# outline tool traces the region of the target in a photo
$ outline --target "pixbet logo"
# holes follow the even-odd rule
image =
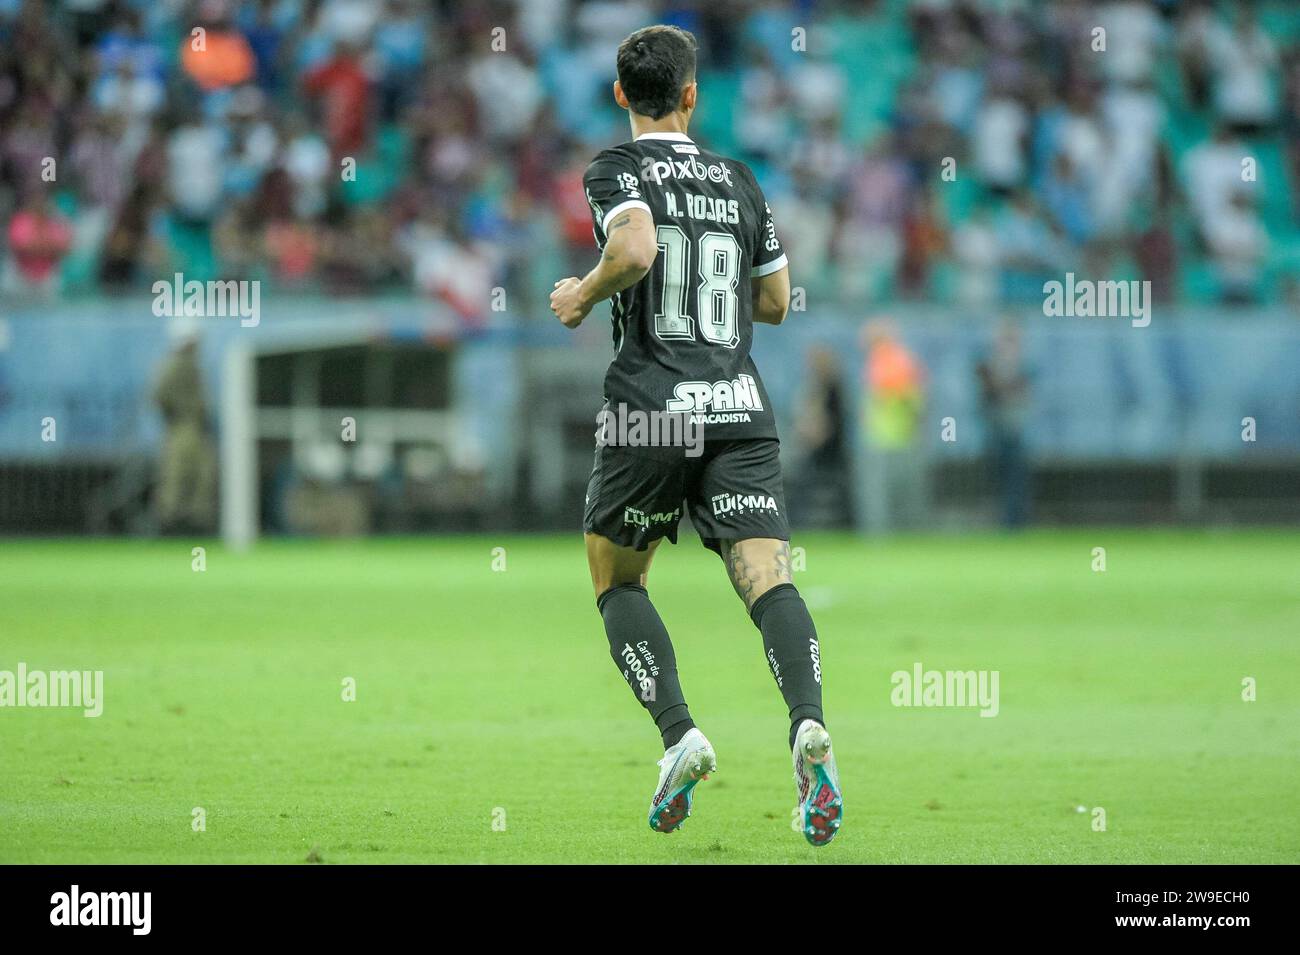
[[[647,156],[642,163],[642,175],[645,180],[661,184],[666,179],[685,181],[691,180],[703,182],[725,183],[729,186],[733,186],[731,171],[724,163],[715,163],[706,165],[696,157],[692,156],[683,159],[656,160]]]

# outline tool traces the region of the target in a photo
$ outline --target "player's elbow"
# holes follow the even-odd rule
[[[790,288],[785,270],[779,273],[755,280],[753,284],[755,321],[766,324],[779,325],[783,323],[788,313],[790,302]]]
[[[782,288],[771,290],[764,297],[762,306],[768,323],[774,325],[779,325],[783,323],[788,314],[790,303],[790,294],[788,284]]]
[[[627,268],[631,272],[636,273],[638,280],[651,270],[658,254],[658,245],[652,241],[644,242],[629,243],[622,256]]]

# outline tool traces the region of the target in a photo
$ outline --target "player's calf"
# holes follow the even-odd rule
[[[589,560],[598,608],[604,622],[612,658],[640,703],[651,715],[660,731],[664,748],[674,746],[693,726],[679,681],[674,649],[668,633],[644,586],[653,550],[641,551],[619,546],[598,535],[587,534]]]
[[[754,623],[761,633],[768,665],[788,707],[790,719],[790,746],[800,722],[808,718],[823,724],[820,648],[815,627],[803,599],[791,579],[789,542],[775,539],[748,539],[724,542],[723,553],[733,585],[746,604]]]

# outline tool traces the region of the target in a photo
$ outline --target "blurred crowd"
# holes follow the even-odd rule
[[[445,302],[469,328],[491,322],[496,288],[524,304],[509,316],[539,315],[550,280],[593,265],[594,247],[580,176],[594,151],[627,138],[626,121],[611,101],[614,49],[623,35],[650,21],[677,22],[700,38],[700,140],[754,165],[791,254],[795,283],[822,300],[861,304],[901,297],[981,306],[1041,300],[1043,280],[1066,272],[1151,280],[1156,301],[1258,302],[1295,296],[1300,186],[1300,5],[1119,0],[821,2],[496,0],[457,3],[415,0],[0,0],[0,291],[45,296],[146,290],[158,278],[260,279],[275,289],[337,295],[415,292]]]

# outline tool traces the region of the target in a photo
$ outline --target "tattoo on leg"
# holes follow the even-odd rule
[[[770,588],[782,583],[792,583],[791,550],[788,541],[779,541],[768,565],[766,557],[759,563],[750,562],[740,551],[741,540],[723,539],[721,543],[728,575],[737,593],[745,603],[747,609],[751,609],[755,601]]]
[[[755,598],[755,589],[758,583],[756,570],[745,560],[738,547],[738,541],[724,539],[723,544],[726,555],[726,565],[729,577],[737,593],[744,602],[746,607],[750,608]]]
[[[775,555],[775,575],[777,580],[782,583],[792,583],[791,562],[791,549],[788,541],[781,541]]]

